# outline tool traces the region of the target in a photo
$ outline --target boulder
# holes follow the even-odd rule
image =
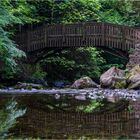
[[[72,84],[71,88],[81,89],[86,88],[97,88],[98,86],[91,78],[86,76],[87,77],[83,77],[77,80]]]
[[[27,89],[31,90],[33,88],[38,89],[42,89],[43,87],[43,86],[39,84],[27,83],[18,82],[15,86],[14,88],[17,89]]]
[[[128,88],[129,89],[140,89],[140,66],[138,65],[137,65],[131,69],[127,74],[127,82],[129,83]]]
[[[101,87],[114,88],[125,88],[126,84],[125,72],[122,70],[115,67],[113,67],[111,68],[101,75],[100,79],[100,83]]]

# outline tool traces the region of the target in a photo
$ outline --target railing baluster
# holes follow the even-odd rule
[[[101,45],[104,46],[105,46],[105,27],[103,22],[102,24],[101,35],[102,41]]]
[[[82,23],[78,24],[58,25],[45,25],[41,27],[36,27],[35,29],[31,29],[30,31],[27,30],[23,32],[20,32],[16,38],[18,45],[19,43],[19,48],[23,49],[26,52],[34,51],[37,50],[42,49],[45,47],[60,47],[65,46],[74,47],[95,46],[102,46],[111,47],[125,51],[127,51],[131,49],[131,48],[135,48],[135,44],[139,42],[140,38],[140,30],[135,28],[126,27],[117,25],[102,23]]]

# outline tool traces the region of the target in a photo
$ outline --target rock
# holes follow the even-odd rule
[[[48,85],[47,81],[43,80],[45,79],[40,79],[30,78],[28,80],[27,78],[25,82],[30,83],[39,84],[45,86],[43,87],[48,87]]]
[[[115,89],[122,89],[126,88],[127,82],[126,83],[126,78],[123,79],[122,77],[122,81],[116,81],[116,82],[114,86]]]
[[[97,88],[98,86],[91,78],[86,76],[86,77],[81,78],[75,81],[71,87],[72,88],[80,89],[87,88]]]
[[[27,89],[31,90],[33,88],[38,89],[42,89],[44,87],[42,85],[38,84],[28,83],[24,83],[18,82],[17,85],[16,84],[14,88],[17,89]]]
[[[76,98],[74,99],[81,100],[86,100],[86,96],[84,95],[78,95],[74,97]]]
[[[108,96],[105,97],[108,102],[115,103],[119,101],[120,100],[119,97],[112,95]]]
[[[140,66],[138,65],[137,65],[134,67],[128,72],[127,77],[127,82],[129,83],[128,88],[129,89],[140,89]]]
[[[100,79],[100,83],[101,87],[114,88],[125,88],[126,84],[125,72],[124,71],[119,69],[115,67],[113,67],[111,68],[101,75]]]

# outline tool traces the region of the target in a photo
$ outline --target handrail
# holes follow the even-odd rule
[[[17,34],[16,38],[17,44],[18,44],[20,49],[22,49],[26,52],[31,52],[45,48],[62,47],[78,47],[99,46],[107,46],[105,47],[120,49],[124,51],[128,51],[133,48],[135,48],[135,44],[140,41],[140,30],[136,28],[132,27],[118,25],[107,23],[88,22],[86,23],[66,24],[45,25],[34,28],[36,29],[31,29],[21,33]]]

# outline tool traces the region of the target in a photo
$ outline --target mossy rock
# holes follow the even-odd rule
[[[135,76],[133,75],[140,73],[140,65],[137,65],[130,70],[126,70],[126,78],[128,79],[132,77],[130,76]]]
[[[115,89],[122,89],[126,88],[127,84],[125,79],[124,81],[119,81],[115,83],[115,86],[114,84]]]
[[[28,85],[26,89],[31,90],[32,90],[32,86],[30,84],[29,87]]]
[[[129,83],[128,87],[126,87],[130,90],[131,89],[140,89],[140,65],[136,65],[136,66],[131,69],[131,70],[126,73],[127,83]]]
[[[18,82],[16,86],[15,85],[15,89],[23,89],[21,88],[31,90],[32,88],[39,89],[43,89],[43,86],[39,84],[28,83],[24,83]]]

